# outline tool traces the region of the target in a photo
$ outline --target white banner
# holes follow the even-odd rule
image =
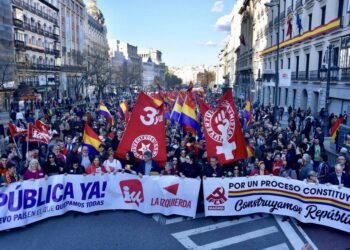
[[[243,215],[257,213],[266,213],[290,216],[302,222],[309,223],[314,223],[335,228],[348,232],[350,231],[350,189],[346,188],[339,188],[335,186],[328,186],[320,184],[309,184],[301,181],[272,176],[257,176],[253,177],[229,178],[224,179],[218,178],[208,178],[203,181],[205,212],[205,216],[226,216]]]
[[[126,209],[135,210],[145,213],[160,213],[166,215],[176,214],[185,216],[194,217],[196,212],[200,182],[199,180],[187,178],[183,179],[175,176],[144,176],[142,179],[137,176],[128,174],[105,174],[96,176],[90,175],[86,176],[78,175],[60,175],[51,177],[46,180],[42,179],[31,181],[18,182],[5,187],[0,187],[0,231],[25,225],[50,217],[64,214],[69,211],[77,211],[86,213],[103,210],[118,209]]]
[[[291,70],[289,69],[280,69],[279,72],[279,86],[282,87],[287,87],[291,86]]]

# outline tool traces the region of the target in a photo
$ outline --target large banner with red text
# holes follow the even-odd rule
[[[76,211],[86,213],[103,210],[120,209],[136,210],[143,213],[159,213],[165,215],[176,214],[191,217],[195,217],[196,210],[200,185],[200,180],[185,178],[185,179],[173,176],[145,176],[141,178],[135,175],[117,173],[119,174],[90,175],[86,176],[80,175],[59,175],[43,179],[13,183],[6,187],[0,187],[0,231],[26,225],[49,217],[61,215],[69,211]]]
[[[218,178],[208,178],[203,181],[205,213],[206,216],[235,216],[259,213],[265,213],[283,215],[293,217],[298,220],[305,223],[314,223],[339,229],[348,232],[350,231],[350,189],[336,186],[329,186],[321,184],[312,184],[301,181],[272,176],[256,176],[247,178],[249,177],[228,178],[224,179]]]

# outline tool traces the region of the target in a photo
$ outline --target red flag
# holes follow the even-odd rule
[[[165,132],[165,124],[163,103],[159,107],[152,98],[141,92],[138,97],[133,111],[123,136],[120,142],[116,153],[117,157],[124,158],[128,151],[132,151],[137,159],[143,159],[143,153],[146,151],[151,151],[153,159],[161,163],[165,163],[167,158],[166,155]]]
[[[28,128],[28,136],[27,140],[30,142],[40,142],[45,144],[49,144],[50,140],[50,136],[48,131],[43,131],[35,127],[34,127],[32,123],[29,123]]]
[[[13,124],[10,121],[8,124],[8,128],[10,133],[12,137],[16,137],[18,136],[25,135],[27,134],[27,130],[23,128],[18,127]]]
[[[49,126],[50,125],[46,124],[40,120],[36,120],[35,123],[35,127],[36,129],[41,131],[48,132],[49,130]]]
[[[293,15],[291,12],[288,16],[287,21],[287,26],[288,24],[286,36],[288,36],[292,34],[292,29],[293,31],[292,23]]]
[[[219,99],[217,108],[211,108],[207,105],[201,105],[201,114],[203,122],[204,132],[207,145],[208,159],[212,156],[217,156],[220,163],[225,164],[233,162],[247,157],[246,143],[245,143],[236,108],[230,91],[228,91]]]

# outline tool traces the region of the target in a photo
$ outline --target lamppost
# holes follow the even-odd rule
[[[325,119],[323,125],[323,131],[325,136],[326,136],[330,133],[328,133],[329,127],[329,119],[328,121],[329,113],[329,109],[330,97],[329,99],[330,91],[330,84],[332,79],[337,79],[339,67],[335,66],[336,65],[331,66],[332,52],[334,45],[330,44],[327,48],[328,52],[328,61],[327,68],[324,64],[320,70],[320,75],[322,80],[326,80],[325,106],[324,115]]]
[[[260,76],[260,70],[259,73],[257,80],[256,78],[257,88],[257,101],[260,107],[260,93],[262,86],[262,78]]]
[[[44,68],[45,66],[45,72],[46,94],[46,105],[48,101],[48,75],[47,68],[48,66],[47,59],[48,61],[47,56],[47,49],[51,50],[50,49],[50,45],[52,45],[55,43],[51,42],[47,42],[45,38],[45,44],[44,53],[45,59],[45,63]],[[45,47],[48,46],[48,48]]]
[[[265,6],[269,8],[274,8],[272,7],[277,6],[278,10],[277,19],[278,19],[277,40],[276,39],[277,47],[277,51],[276,49],[277,56],[276,54],[277,58],[275,68],[276,68],[275,73],[275,90],[274,97],[275,95],[274,102],[274,122],[278,121],[277,120],[277,115],[278,97],[279,79],[279,46],[280,40],[279,42],[280,36],[280,29],[279,25],[280,19],[280,0],[277,1],[269,3],[265,3]]]

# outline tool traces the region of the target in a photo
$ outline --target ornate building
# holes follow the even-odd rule
[[[85,64],[88,70],[92,70],[92,66],[96,68],[96,70],[107,71],[106,67],[110,67],[109,62],[109,49],[107,37],[107,30],[104,17],[101,11],[97,6],[96,0],[88,0],[86,7],[87,16],[85,23],[85,42],[84,47],[85,55],[86,59]],[[90,86],[87,90],[86,94],[91,93],[96,90],[94,86]]]
[[[29,99],[35,96],[41,96],[46,99],[57,95],[59,83],[59,74],[61,63],[61,46],[59,37],[60,33],[58,18],[59,18],[59,10],[57,0],[50,1],[42,0],[23,1],[19,0],[12,0],[12,9],[14,28],[14,40],[16,49],[15,60],[17,68],[15,81],[19,86],[14,95],[16,99]],[[34,91],[38,95],[33,95]]]
[[[14,80],[14,73],[15,69],[14,58],[14,50],[13,27],[13,18],[11,10],[11,2],[7,0],[0,0],[0,34],[1,32],[0,41],[0,80],[0,112],[5,110],[9,110],[10,100],[15,87]],[[21,41],[23,44],[23,37]]]
[[[329,113],[339,114],[345,111],[350,113],[350,53],[350,18],[348,1],[338,0],[281,0],[280,12],[280,21],[277,17],[277,6],[269,10],[269,25],[266,29],[265,35],[263,39],[267,39],[267,46],[261,53],[263,60],[263,95],[265,104],[274,103],[275,80],[274,78],[276,63],[280,72],[277,100],[278,106],[291,106],[305,110],[310,108],[314,115],[329,101]],[[326,99],[326,78],[322,71],[329,68],[331,72],[331,81],[329,99]],[[277,32],[280,28],[279,60],[277,63]],[[288,14],[291,18],[292,31],[287,36],[288,24]],[[329,54],[332,62],[328,66]],[[330,44],[332,50],[328,50]]]
[[[107,31],[104,17],[101,11],[97,6],[96,0],[89,0],[86,6],[87,16],[85,27],[85,50],[88,56],[93,56],[93,57],[97,56],[108,59],[108,52],[109,50],[107,36]]]
[[[79,81],[84,70],[83,64],[84,60],[84,25],[86,17],[85,10],[85,5],[83,0],[60,0],[60,16],[61,32],[62,54],[62,61],[61,84],[60,91],[61,97],[71,97],[76,98],[75,87]]]

